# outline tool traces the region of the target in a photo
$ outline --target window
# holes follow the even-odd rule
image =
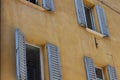
[[[77,14],[78,24],[83,27],[87,29],[86,30],[92,33],[101,37],[109,37],[109,34],[108,27],[105,14],[104,9],[105,8],[100,7],[102,6],[96,5],[96,6],[90,2],[88,0],[86,3],[86,0],[75,0],[76,14]],[[95,13],[98,15],[94,15],[94,16],[93,18],[93,10],[97,12]],[[94,17],[96,21],[97,19],[97,21],[94,22]],[[96,23],[97,25],[98,26],[95,25]],[[90,5],[91,4],[93,5]]]
[[[94,25],[93,21],[92,8],[88,7],[85,6],[84,9],[85,7],[85,12],[87,24],[87,27],[93,30],[93,25],[94,27],[93,23]]]
[[[36,0],[26,0],[35,4],[38,4],[38,1]]]
[[[85,63],[86,75],[87,75],[87,78],[88,80],[105,80],[106,77],[105,76],[107,75],[107,76],[109,76],[109,80],[118,80],[117,73],[115,67],[111,66],[111,65],[106,65],[106,66],[104,66],[104,68],[101,68],[101,67],[95,67],[95,65],[93,59],[89,57],[86,56],[84,57],[84,63]],[[104,72],[103,72],[103,69],[104,69]],[[105,74],[105,76],[104,75]],[[105,73],[104,73],[105,72]]]
[[[25,0],[28,1],[39,6],[40,6],[45,9],[49,11],[54,11],[54,4],[53,0]],[[32,6],[33,6],[33,5],[32,4]]]
[[[26,42],[24,34],[18,29],[16,29],[15,35],[16,43],[15,41],[16,47],[16,68],[17,76],[17,80],[44,80],[44,71],[43,60],[43,56],[41,52],[41,48],[33,45],[30,45],[26,44]],[[62,76],[60,62],[59,50],[57,46],[50,43],[47,43],[46,46],[47,56],[45,57],[49,58],[46,60],[48,60],[49,74],[50,80],[62,80]]]
[[[97,80],[104,80],[104,78],[103,69],[101,68],[95,67],[95,69]]]
[[[41,64],[40,59],[40,49],[36,47],[28,45],[26,45],[26,55],[27,69],[27,74],[28,80],[42,80],[41,77],[41,67],[40,62]]]

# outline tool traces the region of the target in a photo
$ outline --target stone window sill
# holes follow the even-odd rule
[[[87,31],[92,34],[99,37],[103,38],[106,37],[106,36],[98,32],[92,30],[88,28],[86,28],[86,32]]]
[[[34,8],[42,11],[46,11],[47,10],[41,7],[42,6],[37,5],[25,0],[19,0],[20,2],[26,5]]]

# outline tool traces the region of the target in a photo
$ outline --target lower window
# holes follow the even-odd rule
[[[42,80],[41,77],[41,73],[42,75],[41,70],[41,66],[40,53],[40,48],[32,46],[27,44],[26,47],[26,58],[27,62],[26,60],[27,64],[27,76],[28,80]]]
[[[104,77],[103,69],[98,67],[95,67],[96,74],[97,78],[97,80],[105,80]]]

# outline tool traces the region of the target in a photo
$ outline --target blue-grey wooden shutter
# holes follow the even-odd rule
[[[106,36],[109,36],[108,27],[106,20],[106,18],[105,13],[103,8],[98,5],[96,7],[98,18],[100,30],[100,34],[101,33]]]
[[[49,70],[50,76],[50,80],[62,80],[61,69],[60,62],[60,58],[59,54],[58,47],[50,43],[47,43],[47,50],[48,56]]]
[[[27,72],[26,59],[26,50],[25,39],[23,33],[18,29],[17,28],[15,33],[16,35],[16,62],[17,76],[17,80],[27,80]]]
[[[43,8],[48,9],[46,10],[54,11],[54,4],[53,0],[45,0],[41,1],[43,2]]]
[[[85,66],[88,80],[96,80],[96,74],[93,60],[92,59],[88,57],[84,57]]]
[[[77,16],[78,22],[81,26],[86,27],[87,27],[86,17],[85,12],[83,1],[84,0],[75,0],[75,4]]]
[[[109,78],[111,80],[118,80],[118,79],[115,67],[113,67],[109,65],[107,67]]]

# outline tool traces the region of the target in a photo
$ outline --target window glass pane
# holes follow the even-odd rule
[[[41,70],[40,65],[40,53],[39,55],[40,50],[39,52],[40,49],[29,45],[26,45],[26,56],[27,60],[26,58],[27,62],[27,70],[28,80],[41,80],[41,73],[40,68]]]

